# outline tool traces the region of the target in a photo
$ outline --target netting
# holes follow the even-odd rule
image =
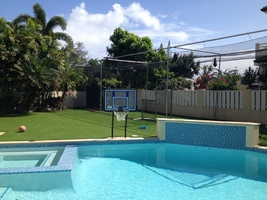
[[[169,56],[172,57],[174,53],[179,54],[179,56],[188,54],[193,53],[195,57],[194,61],[199,62],[203,65],[212,65],[214,58],[216,57],[218,62],[220,59],[221,67],[224,68],[231,68],[238,67],[241,74],[244,69],[254,65],[255,56],[258,52],[263,50],[256,49],[256,43],[267,44],[267,30],[261,30],[263,31],[256,31],[249,34],[239,34],[239,35],[216,39],[216,44],[224,44],[222,45],[211,46],[214,42],[213,40],[196,42],[192,45],[188,44],[172,46],[169,47]],[[166,60],[159,62],[154,62],[144,63],[144,60],[140,60],[139,58],[142,58],[142,54],[147,52],[137,52],[132,54],[119,56],[112,59],[119,59],[115,62],[110,60],[105,60],[102,70],[106,72],[110,71],[120,73],[120,71],[127,71],[131,73],[137,72],[139,70],[147,70],[153,68],[159,68],[161,67],[166,68],[167,62]],[[177,67],[177,65],[169,63],[169,70],[173,67]],[[99,65],[95,68],[90,66],[90,70],[97,69],[95,70],[100,70]],[[240,42],[231,43],[226,44],[226,42],[233,41],[233,39]],[[238,39],[242,35],[242,41]],[[119,61],[120,60],[127,60],[127,62]],[[260,32],[260,37],[256,38],[259,33]],[[160,49],[156,49],[152,51],[157,51]],[[255,39],[251,38],[252,34]],[[163,49],[167,51],[167,47]],[[239,61],[238,64],[234,61]],[[210,45],[210,48],[206,46]],[[224,39],[227,38],[228,40]]]
[[[128,111],[113,111],[116,116],[118,122],[119,121],[125,121],[125,119],[128,113]]]
[[[190,49],[179,47],[174,51],[181,55],[186,54],[190,54],[188,53],[193,52],[196,59],[196,60],[200,60],[201,63],[210,62],[211,62],[214,57],[222,56],[221,57],[221,62],[234,61],[238,60],[251,59],[255,59],[255,55],[257,51],[263,51],[261,50],[256,50],[256,47],[255,49],[257,43],[266,43],[267,41],[267,36],[264,36],[259,38],[253,39],[247,41],[236,43],[225,45],[210,47],[195,49]]]

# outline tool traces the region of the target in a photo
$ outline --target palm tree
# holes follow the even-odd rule
[[[52,64],[49,59],[44,58],[40,59],[36,56],[37,57],[32,56],[29,62],[24,61],[15,65],[14,70],[18,73],[17,82],[19,84],[20,90],[25,91],[25,93],[21,100],[23,105],[24,103],[30,105],[35,105],[36,110],[42,111],[45,107],[44,103],[45,99],[49,96],[49,92],[53,91],[53,89],[56,84],[56,82],[59,78],[59,74],[58,70],[50,66]],[[25,108],[28,110],[28,107]]]
[[[68,34],[60,32],[53,32],[54,29],[59,26],[63,31],[66,30],[67,23],[66,22],[64,18],[60,16],[55,16],[51,18],[47,23],[46,18],[46,14],[44,10],[40,4],[36,2],[33,6],[34,17],[31,16],[27,14],[22,14],[13,20],[13,23],[16,25],[25,26],[28,20],[28,19],[32,19],[35,23],[40,25],[41,27],[40,33],[43,35],[50,35],[50,34],[54,35],[56,39],[65,41],[70,47],[73,47],[73,43],[72,39]]]
[[[76,88],[76,84],[77,84],[79,79],[81,79],[81,75],[78,70],[77,68],[72,67],[66,62],[65,66],[60,69],[59,71],[59,75],[60,79],[58,79],[59,83],[59,87],[62,92],[61,102],[61,106],[62,106],[63,100],[66,95],[66,94],[69,90],[73,90]]]

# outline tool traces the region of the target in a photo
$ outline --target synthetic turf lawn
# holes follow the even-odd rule
[[[86,110],[78,110],[66,109],[68,110],[49,112],[38,112],[21,115],[12,115],[0,117],[0,132],[6,132],[4,135],[0,136],[0,141],[18,141],[41,140],[54,140],[83,139],[106,138],[111,136],[112,118],[112,112],[94,112]],[[127,136],[137,135],[139,137],[143,137],[147,138],[156,136],[156,121],[138,120],[133,120],[133,119],[142,117],[140,112],[130,112],[128,116],[127,127]],[[125,121],[118,122],[116,118],[114,118],[114,137],[124,137],[124,131]],[[19,126],[23,125],[27,128],[26,132],[19,132]],[[146,129],[140,129],[140,126],[146,126]]]
[[[37,112],[18,115],[9,115],[0,117],[0,132],[5,132],[5,134],[0,136],[0,141],[15,141],[48,140],[97,139],[111,137],[112,117],[112,112],[95,112],[87,110],[81,110],[67,109],[67,110],[48,112]],[[141,117],[142,113],[137,111],[128,113],[127,130],[127,137],[134,135],[145,138],[156,137],[156,130],[157,126],[155,121],[141,120],[133,120]],[[114,121],[113,137],[124,137],[124,127],[125,123],[124,121],[118,122],[115,116]],[[261,137],[259,141],[261,145],[267,146],[267,129],[263,124],[260,128]],[[144,113],[143,118],[155,118],[154,113]],[[26,132],[19,132],[19,126],[23,125],[27,128]],[[158,113],[156,117],[165,117],[165,115],[160,115]],[[146,129],[140,129],[141,126],[146,126]],[[173,117],[177,119],[181,117]]]

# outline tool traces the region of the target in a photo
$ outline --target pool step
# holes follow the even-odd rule
[[[0,200],[3,200],[5,195],[10,191],[10,188],[0,187]]]
[[[40,166],[51,166],[52,163],[54,159],[57,154],[57,152],[53,152],[49,154],[48,154],[45,160],[44,160]]]

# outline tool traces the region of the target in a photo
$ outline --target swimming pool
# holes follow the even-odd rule
[[[7,190],[3,198],[4,200],[15,199],[70,199],[74,200],[87,199],[106,199],[110,200],[115,199],[201,199],[266,199],[267,178],[267,154],[263,154],[250,151],[182,145],[165,143],[150,143],[148,144],[137,144],[81,145],[78,148],[78,157],[71,171],[71,184],[67,187],[52,189],[45,191],[18,191],[11,189]],[[42,179],[44,182],[49,180]],[[62,178],[66,175],[62,174]]]

